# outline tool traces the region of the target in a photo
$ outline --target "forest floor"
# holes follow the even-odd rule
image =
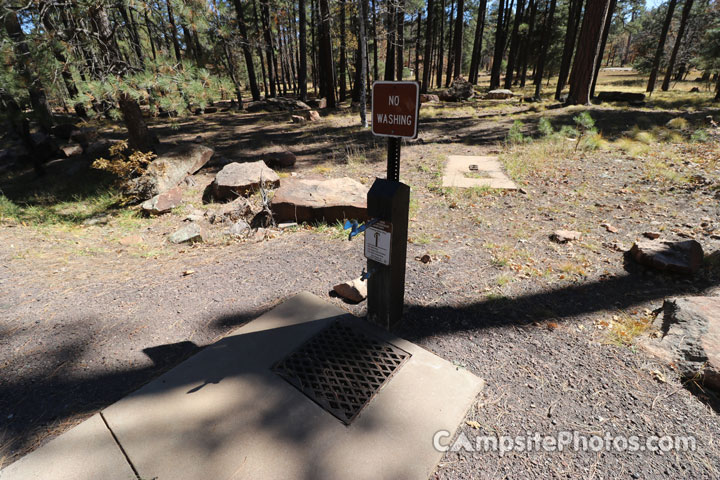
[[[693,435],[698,443],[695,451],[647,452],[583,451],[490,453],[446,452],[435,478],[717,478],[720,474],[720,401],[700,385],[682,381],[674,370],[654,359],[638,346],[641,338],[652,334],[653,313],[668,296],[720,294],[720,139],[707,117],[720,121],[720,108],[709,103],[710,93],[661,95],[641,108],[619,104],[555,108],[550,101],[531,105],[517,100],[422,105],[419,139],[404,144],[400,176],[412,189],[404,320],[396,333],[486,380],[486,386],[460,429],[467,435],[549,435],[565,431],[603,435]],[[207,209],[200,196],[223,160],[255,160],[265,149],[281,146],[296,153],[295,175],[304,178],[349,176],[368,185],[385,174],[385,142],[359,127],[357,114],[348,108],[324,114],[320,122],[291,125],[288,114],[216,113],[170,122],[157,120],[150,125],[164,143],[191,141],[199,136],[217,151],[209,166],[196,175],[197,185],[188,189],[183,206],[160,218],[144,218],[133,208],[120,208],[109,178],[83,164],[74,169],[62,162],[49,166],[46,179],[34,180],[31,171],[6,174],[0,181],[0,465],[10,462],[132,391],[198,350],[300,291],[307,290],[362,316],[365,304],[350,305],[328,295],[333,285],[359,276],[364,264],[361,240],[348,241],[339,225],[304,225],[243,240],[229,240],[211,229],[207,242],[190,246],[171,245],[165,239],[193,209]],[[662,274],[635,265],[624,252],[648,230],[668,239],[696,238],[706,251],[705,266],[692,278]],[[441,182],[443,164],[450,155],[496,155],[523,191],[443,188]],[[582,232],[581,241],[560,245],[548,238],[557,228]],[[589,111],[598,132],[574,131],[576,115]],[[120,127],[103,123],[107,138],[121,138]],[[103,214],[105,220],[88,226],[86,221]],[[539,123],[548,118],[554,132]],[[429,264],[416,260],[428,254]]]

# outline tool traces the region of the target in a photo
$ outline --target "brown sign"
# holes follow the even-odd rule
[[[419,95],[419,83],[410,81],[379,81],[373,83],[372,102],[372,133],[379,136],[416,138],[418,129]]]

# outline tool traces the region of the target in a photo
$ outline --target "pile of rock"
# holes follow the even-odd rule
[[[247,111],[252,113],[264,111],[267,112],[295,111],[310,110],[310,106],[300,100],[284,97],[278,97],[274,98],[268,98],[264,100],[249,103],[246,108]]]

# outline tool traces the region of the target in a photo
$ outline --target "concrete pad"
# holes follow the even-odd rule
[[[444,172],[443,181],[443,187],[450,187],[468,188],[473,187],[487,187],[497,189],[509,189],[516,190],[518,187],[504,172],[500,163],[497,157],[483,156],[468,156],[450,155]],[[472,172],[481,176],[484,178],[475,178],[467,177],[466,174],[472,174]],[[470,171],[470,165],[477,165],[478,169],[475,171]]]
[[[6,480],[138,480],[99,414],[97,414],[0,471],[0,479]]]
[[[483,385],[482,380],[426,351],[323,302],[310,294],[304,293],[289,300],[189,359],[128,397],[106,409],[104,415],[141,477],[174,480],[209,478],[226,480],[247,479],[427,479],[443,455],[432,446],[433,435],[439,430],[455,431]],[[293,351],[306,340],[334,321],[347,322],[408,351],[412,355],[348,427],[269,369],[273,364]]]

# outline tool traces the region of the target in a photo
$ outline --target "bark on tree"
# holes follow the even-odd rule
[[[525,4],[524,0],[518,0],[512,32],[511,31],[510,47],[508,55],[506,73],[504,81],[504,88],[509,89],[512,87],[513,77],[513,73],[515,68],[520,39],[519,38],[519,27],[523,20]]]
[[[396,33],[395,24],[396,8],[393,0],[387,0],[386,31],[387,32],[386,57],[384,76],[384,81],[394,81],[396,39],[395,41]]]
[[[551,42],[552,26],[556,4],[556,0],[550,0],[542,36],[540,53],[537,64],[535,80],[535,89],[534,98],[539,100],[540,96],[544,72],[544,68],[548,50]]]
[[[265,42],[267,67],[268,73],[268,80],[271,97],[275,97],[277,93],[276,86],[276,72],[277,70],[275,66],[272,37],[270,30],[270,20],[268,0],[263,0],[261,6],[261,14],[264,38]]]
[[[346,44],[346,23],[345,0],[340,0],[340,47],[339,70],[338,78],[339,96],[339,101],[344,101],[346,97],[347,83],[346,85],[347,71]]]
[[[561,63],[556,88],[555,99],[559,100],[561,96],[562,92],[566,85],[575,46],[582,8],[583,4],[583,0],[573,0],[569,3],[568,20],[568,25],[566,32]]]
[[[535,29],[535,23],[537,11],[537,5],[539,0],[530,0],[530,16],[527,37],[523,43],[523,47],[521,55],[519,82],[520,87],[525,87],[527,74],[528,62],[528,58],[533,48],[532,41]]]
[[[616,0],[610,0],[610,2],[601,39],[601,43],[599,52],[598,61],[596,62],[590,94],[590,98],[594,98],[595,94],[595,90],[603,57],[607,42],[614,12],[616,5]]]
[[[359,112],[361,124],[363,128],[367,128],[368,124],[366,114],[366,97],[367,87],[366,83],[367,73],[367,46],[365,28],[365,24],[367,16],[367,0],[359,0],[358,38],[359,60],[360,76],[359,74],[358,88],[360,95],[360,103]]]
[[[328,0],[319,0],[320,16],[319,20],[320,24],[319,53],[320,67],[320,75],[324,80],[326,91],[327,108],[336,108],[335,89],[335,81],[333,67],[332,47],[331,43],[330,22],[330,14]]]
[[[439,13],[436,19],[439,26],[439,34],[437,38],[437,61],[436,84],[439,88],[442,84],[442,72],[444,60],[444,46],[443,42],[444,36],[445,10],[445,0],[441,0]]]
[[[457,78],[461,76],[462,72],[462,62],[464,14],[464,0],[457,0],[457,12],[454,36],[454,73],[453,78]]]
[[[451,0],[451,9],[448,23],[449,25],[447,39],[448,57],[446,69],[445,86],[446,88],[450,86],[453,68],[454,55],[453,54],[453,37],[454,20],[455,8],[456,4],[455,0]]]
[[[243,7],[241,1],[242,0],[234,0],[234,3],[238,25],[241,37],[243,56],[244,54],[248,77],[248,81],[250,88],[252,97],[254,101],[260,100],[260,94],[256,78],[254,65],[252,55],[248,38],[246,25],[244,19]]]
[[[181,56],[179,43],[178,38],[178,34],[171,3],[171,0],[166,0],[166,5],[170,27],[171,33],[171,37],[175,55],[177,61],[179,64],[182,60]]]
[[[486,0],[480,0],[476,23],[476,27],[473,45],[469,75],[469,81],[473,84],[477,84],[482,48],[482,39],[484,30],[486,11]]]
[[[397,26],[396,39],[397,48],[396,55],[396,80],[401,81],[403,77],[404,65],[404,23],[405,19],[404,0],[398,0],[396,16],[396,28]]]
[[[681,16],[681,19],[677,35],[669,61],[664,79],[661,87],[662,91],[667,91],[669,88],[672,75],[679,50],[685,31],[690,12],[693,4],[693,0],[685,0]]]
[[[417,10],[416,25],[415,48],[415,60],[414,64],[415,76],[415,81],[420,83],[420,59],[421,37],[421,29],[422,13],[422,9]]]
[[[646,90],[648,93],[652,93],[654,90],[658,72],[659,71],[660,63],[664,53],[664,47],[669,29],[677,2],[677,0],[669,0],[668,7],[666,14],[658,44],[655,54]]]
[[[495,38],[495,45],[493,59],[493,63],[491,71],[490,88],[492,90],[498,88],[500,84],[501,64],[505,45],[504,20],[504,14],[505,0],[498,0],[497,24]]]
[[[434,7],[433,0],[428,0],[426,26],[424,43],[423,64],[422,85],[421,89],[422,93],[427,93],[429,85],[431,69],[432,50],[433,28],[433,23],[434,19],[433,12]]]
[[[299,0],[299,70],[298,75],[300,99],[302,101],[307,100],[307,56],[306,9],[305,0]]]
[[[610,0],[588,0],[581,28],[570,80],[570,90],[567,103],[572,104],[589,104],[591,86],[596,64],[599,60],[600,40],[609,8]]]
[[[35,73],[31,63],[32,61],[29,48],[15,11],[10,10],[4,13],[4,21],[6,32],[12,41],[12,45],[18,67],[18,71],[24,82],[28,92],[32,108],[35,115],[40,126],[44,131],[49,133],[53,125],[53,121],[51,112],[44,87]]]
[[[378,56],[378,48],[377,25],[377,17],[376,0],[372,0],[372,26],[373,52],[373,80],[376,81],[379,79]]]

